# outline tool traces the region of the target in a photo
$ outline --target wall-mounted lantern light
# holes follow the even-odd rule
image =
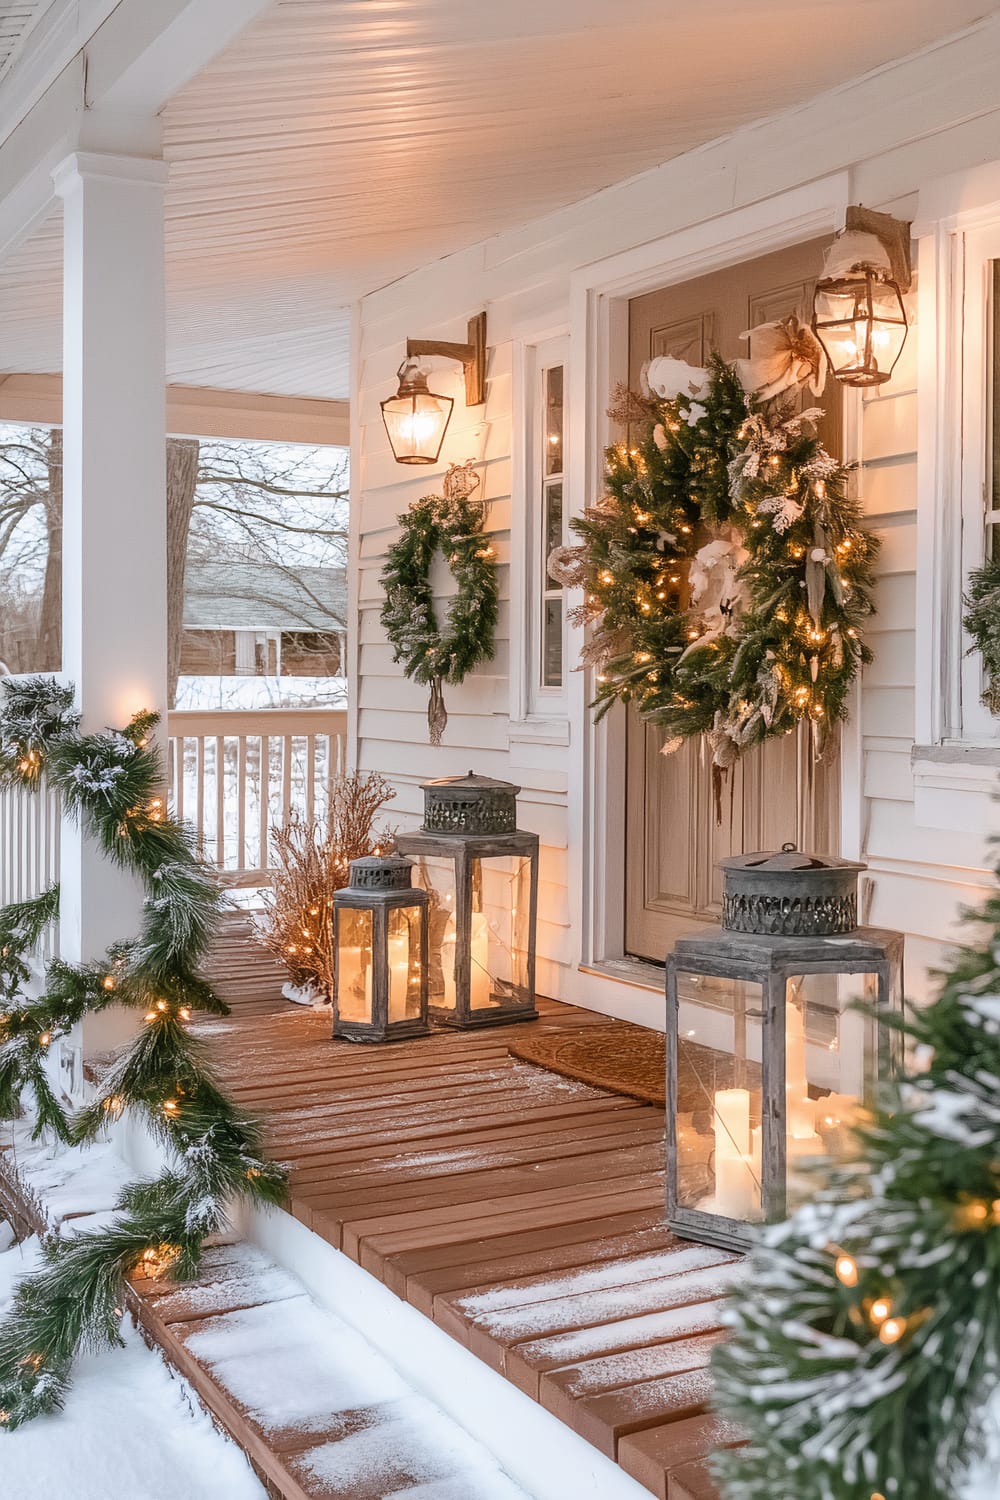
[[[847,210],[846,227],[829,249],[814,295],[812,327],[825,352],[833,376],[843,384],[860,387],[878,386],[889,380],[905,343],[908,323],[902,296],[911,285],[910,223],[854,205]]]
[[[456,360],[465,366],[466,406],[482,405],[485,400],[486,316],[484,312],[469,320],[467,343],[443,341],[408,339],[405,359],[398,370],[398,388],[395,395],[381,402],[382,415],[396,463],[405,464],[431,464],[437,461],[454,404],[452,397],[439,395],[429,390],[426,375],[420,364],[421,357],[436,356]]]

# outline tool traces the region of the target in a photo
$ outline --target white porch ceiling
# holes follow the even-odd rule
[[[169,376],[173,383],[328,398],[348,396],[347,306],[356,297],[432,259],[534,218],[931,43],[995,9],[979,0],[775,0],[751,5],[745,0],[453,0],[276,0],[271,7],[172,101],[165,112],[166,153],[172,168],[168,192]],[[57,371],[60,363],[59,224],[55,216],[0,267],[0,371]],[[44,10],[46,0],[0,3],[0,76],[6,16]]]
[[[56,0],[0,0],[0,81],[5,77],[28,42],[31,33],[38,21],[54,4]]]

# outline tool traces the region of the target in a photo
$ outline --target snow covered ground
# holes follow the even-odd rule
[[[189,1500],[265,1500],[265,1492],[239,1449],[217,1432],[206,1415],[187,1396],[184,1384],[172,1376],[163,1361],[146,1346],[127,1320],[123,1326],[126,1348],[82,1356],[64,1412],[40,1419],[0,1438],[0,1490],[5,1500],[36,1500],[41,1495],[56,1500]],[[38,1242],[33,1239],[0,1252],[0,1315],[2,1319],[17,1279],[37,1262]],[[0,1231],[0,1246],[10,1241],[5,1225]]]

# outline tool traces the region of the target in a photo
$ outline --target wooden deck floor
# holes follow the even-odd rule
[[[715,1492],[702,1461],[713,1448],[738,1441],[738,1433],[707,1412],[709,1351],[720,1336],[720,1313],[734,1258],[720,1251],[679,1242],[662,1226],[663,1111],[532,1067],[508,1056],[509,1027],[474,1033],[437,1032],[427,1039],[369,1048],[331,1040],[326,1016],[256,997],[224,1021],[202,1023],[221,1072],[240,1103],[266,1118],[271,1152],[291,1166],[291,1211],[307,1226],[349,1256],[607,1454],[662,1500],[708,1500]],[[587,1027],[604,1018],[570,1007],[542,1001],[542,1026]]]

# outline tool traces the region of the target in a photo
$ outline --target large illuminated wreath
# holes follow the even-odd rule
[[[592,627],[582,658],[596,668],[598,717],[618,701],[633,702],[645,719],[664,727],[666,752],[695,736],[707,736],[717,789],[726,769],[752,746],[808,722],[817,755],[821,754],[832,724],[845,716],[848,691],[861,663],[872,658],[861,631],[873,608],[870,591],[878,541],[862,526],[860,508],[848,491],[846,469],[826,451],[816,434],[817,408],[797,411],[796,393],[805,383],[818,388],[822,354],[811,333],[793,318],[754,331],[750,359],[730,365],[715,356],[706,371],[669,358],[653,360],[645,372],[642,397],[621,389],[612,416],[627,427],[632,439],[607,450],[607,495],[571,524],[582,544],[554,552],[548,565],[554,578],[585,590],[575,621]]]
[[[493,658],[498,599],[494,549],[484,530],[484,506],[468,498],[479,477],[467,466],[453,466],[445,480],[445,496],[424,496],[399,518],[402,535],[390,549],[380,578],[386,593],[380,618],[406,677],[430,686],[428,716],[431,744],[439,744],[447,722],[442,683],[460,684],[475,665]],[[430,575],[433,558],[440,548],[456,582],[457,592],[450,602],[444,629],[437,622]]]

